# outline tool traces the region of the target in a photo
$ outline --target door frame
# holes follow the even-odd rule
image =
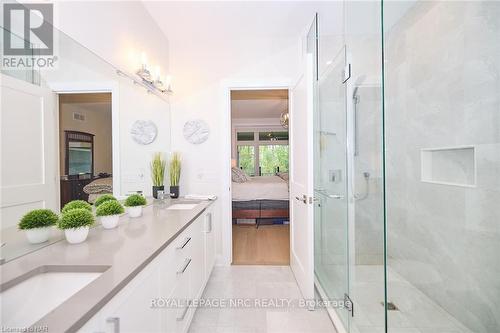
[[[114,81],[106,81],[102,82],[61,82],[51,83],[49,86],[56,95],[65,94],[105,93],[111,93],[112,130],[112,151],[113,195],[116,197],[121,197],[121,182],[120,147],[119,101],[119,84]],[[57,150],[57,164],[58,176],[60,177],[61,172],[60,167],[60,148],[59,135],[57,135],[57,141],[58,145]],[[56,123],[56,127],[59,134],[59,98],[57,98],[56,103],[57,112]],[[57,190],[57,202],[60,203],[60,188],[58,185]]]
[[[271,90],[286,89],[290,94],[291,84],[291,79],[275,78],[270,78],[256,81],[251,80],[231,81],[222,81],[222,94],[223,106],[221,109],[220,119],[222,126],[225,130],[222,131],[222,139],[223,170],[222,174],[223,178],[221,191],[222,195],[220,199],[221,203],[221,219],[222,225],[221,229],[222,243],[222,257],[217,259],[217,265],[228,266],[232,265],[233,258],[232,225],[231,167],[232,139],[231,112],[231,90]],[[289,144],[289,150],[294,148]],[[291,163],[288,168],[292,168]]]

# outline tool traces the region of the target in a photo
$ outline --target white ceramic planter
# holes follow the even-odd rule
[[[128,207],[128,214],[129,216],[134,218],[136,217],[140,217],[142,215],[142,211],[143,207],[141,206],[135,206],[133,207]]]
[[[49,239],[51,227],[42,227],[40,228],[27,229],[26,231],[26,235],[29,242],[29,243],[33,244],[37,244],[45,242]]]
[[[111,229],[115,228],[118,224],[120,215],[110,215],[108,216],[101,216],[100,218],[102,226],[106,229]]]
[[[89,227],[87,226],[85,227],[81,227],[77,228],[67,229],[64,230],[66,239],[69,243],[74,244],[76,244],[81,243],[85,241],[88,235],[89,231]]]

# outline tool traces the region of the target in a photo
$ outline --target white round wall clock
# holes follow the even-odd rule
[[[200,144],[204,142],[208,139],[210,131],[208,124],[202,120],[191,120],[193,121],[188,121],[184,124],[183,133],[185,139],[189,142],[193,144]]]
[[[133,123],[130,133],[133,140],[137,143],[143,145],[147,145],[153,142],[157,135],[157,129],[156,124],[149,120],[138,120]]]

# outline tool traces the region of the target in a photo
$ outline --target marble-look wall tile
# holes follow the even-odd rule
[[[500,1],[445,2],[419,2],[411,9],[386,34],[385,54],[386,58],[385,87],[386,159],[387,223],[389,263],[392,268],[474,332],[488,333],[500,331],[500,190],[500,19]],[[472,188],[425,183],[421,181],[420,149],[473,145],[476,150],[476,186]],[[387,290],[391,296],[391,282]]]

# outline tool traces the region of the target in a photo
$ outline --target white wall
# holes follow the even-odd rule
[[[301,62],[302,42],[299,37],[306,32],[313,20],[315,12],[321,9],[328,13],[338,7],[337,2],[297,2],[293,1],[275,2],[146,2],[146,6],[170,40],[170,62],[175,93],[172,100],[172,128],[173,148],[183,153],[183,167],[181,179],[181,193],[212,193],[220,197],[216,209],[226,218],[228,211],[221,212],[221,202],[229,200],[230,196],[225,168],[230,167],[230,134],[231,128],[229,114],[229,96],[226,91],[229,87],[242,88],[248,85],[264,88],[273,83],[286,87],[295,81]],[[182,129],[185,122],[197,118],[203,119],[211,126],[210,138],[205,143],[196,146],[188,143],[182,138]],[[338,20],[325,20],[325,31],[335,30]],[[219,254],[223,251],[219,232],[218,248]],[[222,220],[230,224],[230,218]]]
[[[120,69],[133,73],[139,68],[141,52],[146,52],[149,64],[159,65],[163,73],[167,73],[169,68],[169,45],[168,40],[144,7],[141,1],[63,1],[55,1],[54,10],[54,25],[59,29],[104,59]]]
[[[223,113],[228,111],[229,97],[225,93],[228,86],[250,83],[270,84],[275,81],[293,82],[299,67],[301,47],[299,35],[287,38],[272,38],[253,40],[243,38],[239,40],[210,41],[198,40],[187,43],[172,41],[171,56],[172,73],[175,80],[175,94],[172,100],[172,128],[173,148],[183,154],[183,167],[180,185],[182,194],[191,193],[208,193],[217,195],[222,200],[227,200],[229,193],[228,188],[223,188],[225,173],[225,168],[229,166],[230,152],[226,148],[231,141],[229,115]],[[192,145],[183,139],[182,130],[184,122],[197,118],[203,119],[209,124],[211,131],[209,139],[201,145]],[[221,237],[219,239],[219,254],[222,250]],[[216,209],[220,210],[221,201],[220,199]]]

